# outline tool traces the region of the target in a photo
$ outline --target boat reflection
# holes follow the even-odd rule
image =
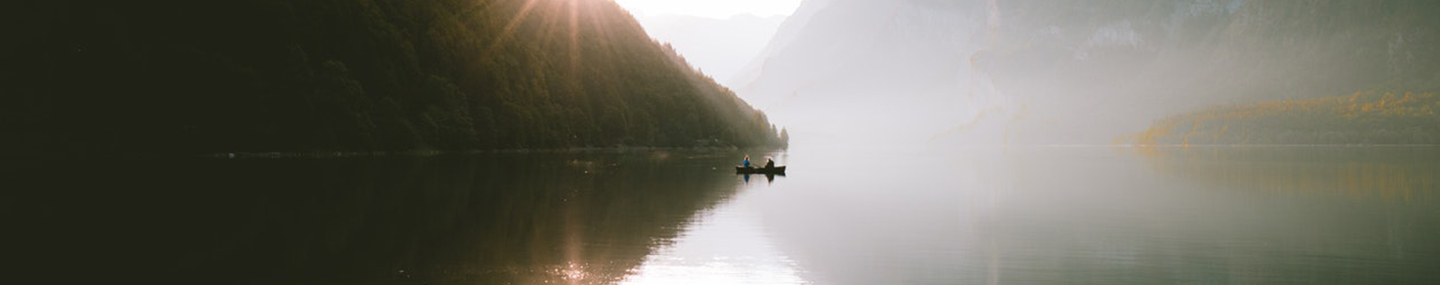
[[[742,174],[736,174],[742,176],[743,181],[748,184],[751,179],[751,175],[765,176],[767,184],[774,181],[776,176],[784,177],[786,174],[782,173],[777,174],[775,173],[755,174],[749,173],[744,173]]]

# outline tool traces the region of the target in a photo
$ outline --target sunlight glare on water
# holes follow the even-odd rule
[[[725,205],[703,215],[698,222],[669,245],[648,256],[642,265],[620,284],[811,284],[801,278],[796,264],[775,247],[764,230],[755,203],[769,188],[763,177],[745,184],[741,194]]]
[[[407,284],[1100,284],[1246,283],[1439,284],[1440,226],[1440,148],[1194,148],[1147,151],[1119,148],[1016,148],[955,151],[801,147],[779,154],[745,150],[609,153],[499,154],[359,159],[292,159],[57,162],[9,165],[0,184],[20,212],[53,213],[57,218],[20,225],[48,235],[19,236],[18,260],[36,260],[20,270],[85,285],[90,277],[180,284],[227,275],[242,284],[386,283]],[[747,154],[759,161],[770,155],[789,169],[786,176],[736,175],[729,169]],[[114,267],[83,276],[64,266],[73,256],[94,256]],[[175,267],[175,260],[194,260],[191,267]],[[125,231],[111,239],[90,238]]]
[[[736,196],[710,211],[697,214],[692,224],[669,245],[661,246],[622,282],[626,284],[948,284],[960,283],[1019,284],[1085,283],[1108,284],[1299,282],[1325,280],[1416,282],[1440,277],[1423,270],[1440,256],[1426,240],[1438,233],[1426,221],[1434,218],[1436,164],[1427,159],[1440,152],[1424,149],[1196,149],[1138,153],[1132,149],[1100,147],[1062,148],[1005,148],[952,151],[797,148],[777,156],[790,172],[769,182],[761,178],[742,185]]]

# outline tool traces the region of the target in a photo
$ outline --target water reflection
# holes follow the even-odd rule
[[[1372,171],[1405,172],[1404,179],[1357,171],[1361,187],[1378,197],[1410,189],[1410,201],[1400,204],[1296,187],[1291,196],[1244,190],[1247,178],[1192,176],[1205,171],[1173,171],[1154,167],[1154,158],[1099,148],[1018,148],[948,152],[913,152],[897,151],[814,153],[798,148],[790,153],[792,163],[805,165],[806,175],[755,193],[757,209],[767,236],[799,269],[801,279],[819,284],[950,284],[959,283],[1026,284],[1080,283],[1109,284],[1336,282],[1345,283],[1422,283],[1440,281],[1440,274],[1430,269],[1440,262],[1440,247],[1430,241],[1440,239],[1440,201],[1432,197],[1436,187],[1413,175],[1428,176],[1435,162],[1419,163],[1419,154],[1388,154],[1380,156],[1405,159],[1418,164],[1395,163],[1392,159],[1357,161],[1343,155],[1328,162],[1389,165]],[[1302,176],[1292,169],[1326,168],[1324,160],[1305,160],[1310,154],[1225,154],[1250,159],[1274,156],[1275,160],[1238,171],[1228,164],[1216,168],[1245,173],[1241,177]],[[1171,169],[1203,168],[1204,162],[1163,155]],[[897,161],[856,174],[852,161]],[[1342,179],[1324,177],[1326,187],[1334,187]],[[1393,190],[1373,189],[1382,185]]]
[[[73,283],[100,281],[130,283],[343,284],[607,284],[621,281],[658,248],[671,243],[699,214],[736,194],[740,182],[721,167],[731,164],[729,155],[666,153],[626,154],[522,154],[354,159],[56,161],[14,161],[3,164],[6,207],[22,215],[12,216],[10,244],[27,244],[11,257],[24,262],[25,280]]]
[[[743,180],[747,185],[750,181],[752,175],[761,176],[765,177],[767,183],[773,183],[777,176],[784,177],[786,174],[775,174],[771,173],[761,174],[750,174],[736,174],[742,177]]]
[[[776,246],[764,227],[755,202],[762,200],[768,184],[749,185],[736,197],[702,217],[670,245],[665,246],[646,258],[646,262],[620,284],[808,284],[799,276],[800,268]]]
[[[730,171],[740,153],[516,154],[417,158],[290,160],[82,161],[6,162],[0,172],[10,234],[22,279],[69,283],[118,280],[149,283],[664,284],[943,284],[966,283],[1008,284],[1325,283],[1435,284],[1440,281],[1440,243],[1440,184],[1440,150],[1419,148],[1150,150],[1144,155],[1107,148],[1017,148],[956,151],[886,150],[823,150],[800,147],[782,156],[798,175],[754,184]]]
[[[1178,148],[1151,150],[1150,161],[1154,168],[1164,173],[1225,189],[1240,189],[1278,194],[1305,195],[1341,195],[1356,199],[1373,199],[1409,201],[1420,195],[1435,195],[1434,191],[1440,188],[1433,179],[1440,176],[1440,149],[1428,147],[1238,147],[1234,148]]]

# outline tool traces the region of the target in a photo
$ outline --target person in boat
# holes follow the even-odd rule
[[[747,156],[746,154],[743,159],[742,164],[745,167],[751,167],[748,154]]]
[[[767,161],[765,165],[765,168],[774,168],[775,166],[773,159],[774,158],[767,157]]]

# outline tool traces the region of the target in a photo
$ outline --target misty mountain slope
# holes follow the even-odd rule
[[[984,24],[984,16],[975,10],[958,9],[966,6],[942,2],[938,4],[883,1],[835,1],[821,7],[807,1],[787,22],[803,22],[805,27],[788,39],[777,36],[766,54],[756,62],[752,81],[737,86],[741,94],[756,105],[786,117],[782,121],[793,130],[835,134],[856,131],[864,140],[895,137],[920,138],[919,134],[929,132],[915,122],[958,121],[965,116],[955,111],[964,98],[950,95],[966,95],[970,86],[959,84],[970,71],[962,68],[967,60],[966,53],[977,48],[970,42],[971,32]],[[807,18],[802,12],[807,9],[816,11]]]
[[[764,116],[711,79],[696,72],[671,49],[652,41],[629,14],[609,0],[502,0],[460,1],[337,0],[292,2],[264,0],[221,5],[188,1],[62,1],[30,3],[12,18],[22,24],[9,26],[18,44],[3,46],[5,84],[0,85],[1,149],[25,153],[195,153],[227,151],[289,151],[538,148],[631,145],[656,146],[732,145],[753,146],[777,144],[777,134]]]
[[[657,40],[671,45],[685,54],[686,61],[696,66],[708,67],[700,71],[722,82],[728,82],[751,59],[764,48],[766,44],[784,18],[780,16],[760,17],[744,14],[724,19],[717,19],[697,16],[663,15],[637,16],[649,35]]]
[[[773,113],[789,112],[798,104],[808,105],[807,113],[841,113],[819,105],[845,105],[824,98],[865,98],[941,108],[919,109],[879,125],[918,125],[909,136],[941,143],[1106,143],[1117,135],[1146,128],[1152,120],[1213,105],[1334,96],[1376,88],[1424,92],[1440,88],[1440,44],[1440,22],[1425,16],[1440,13],[1440,5],[1414,1],[1093,1],[936,1],[833,1],[808,19],[803,32],[783,48],[762,57],[764,67],[751,75],[758,79],[738,88],[744,96]],[[788,114],[775,118],[800,133],[808,124],[789,121]],[[854,24],[823,20],[842,15],[862,18]],[[848,106],[864,110],[876,104],[866,101]],[[788,103],[790,99],[811,96],[810,103]],[[875,68],[877,61],[904,68]],[[954,75],[950,80],[929,81]]]
[[[744,86],[755,80],[759,74],[759,70],[770,57],[776,54],[778,50],[785,48],[795,39],[808,23],[810,18],[821,9],[829,5],[829,0],[810,0],[802,2],[792,14],[779,24],[775,32],[759,53],[747,61],[743,67],[735,73],[727,84],[729,86]]]

